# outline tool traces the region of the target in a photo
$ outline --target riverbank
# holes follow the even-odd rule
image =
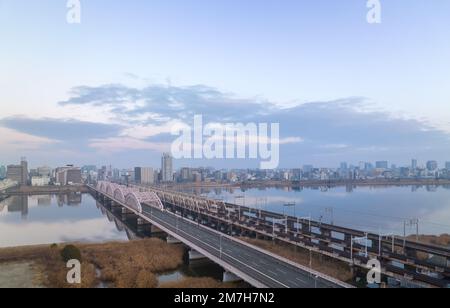
[[[47,186],[21,186],[17,188],[10,189],[2,195],[9,195],[7,196],[18,195],[33,195],[60,194],[83,193],[88,193],[89,191],[88,187],[84,185],[78,185],[56,186],[51,185]]]
[[[185,248],[180,245],[170,245],[159,239],[146,239],[138,241],[122,242],[113,242],[102,244],[73,244],[81,252],[82,266],[82,285],[71,285],[66,282],[67,268],[61,256],[61,251],[67,244],[17,247],[0,249],[0,286],[15,287],[7,284],[12,275],[18,279],[16,287],[83,288],[112,287],[119,288],[178,288],[189,287],[194,288],[221,287],[230,286],[206,277],[195,278],[191,277],[176,281],[159,284],[157,275],[178,269],[183,263]]]

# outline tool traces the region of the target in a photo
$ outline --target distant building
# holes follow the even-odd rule
[[[416,170],[418,166],[418,162],[417,159],[412,159],[411,166],[412,170]]]
[[[313,166],[311,165],[305,165],[303,166],[303,170],[305,173],[309,173],[312,172],[313,168]]]
[[[364,168],[366,172],[369,172],[373,170],[374,168],[372,164],[370,163],[365,163],[365,168]]]
[[[134,170],[134,182],[138,184],[142,184],[141,183],[142,175],[141,177],[142,172],[142,168],[140,167],[135,167]]]
[[[28,185],[28,165],[27,161],[25,157],[22,157],[21,160],[22,173],[23,185]]]
[[[49,167],[47,166],[37,167],[37,175],[41,177],[51,177],[52,173],[52,169]]]
[[[28,185],[28,165],[25,159],[23,157],[20,165],[10,165],[7,167],[7,171],[6,178],[8,179],[19,183],[19,185]]]
[[[173,160],[172,156],[168,153],[164,153],[161,160],[161,168],[162,178],[162,182],[172,182],[173,180]]]
[[[65,167],[61,167],[56,169],[56,182],[60,184],[61,185],[71,185],[80,184],[82,183],[81,168],[71,166],[67,166]]]
[[[445,169],[450,170],[450,161],[449,161],[447,163],[446,161],[445,167],[446,165]]]
[[[438,169],[438,165],[437,161],[428,161],[427,164],[427,169],[430,171],[434,171]]]
[[[153,168],[147,167],[135,167],[134,172],[134,179],[135,183],[140,184],[154,184],[155,182],[155,173]]]
[[[379,169],[386,169],[390,168],[388,166],[388,164],[389,166],[388,161],[377,161],[376,164],[376,168]]]
[[[2,165],[0,167],[0,180],[2,180],[6,178],[6,167]]]
[[[189,182],[193,180],[192,168],[182,168],[180,172],[180,178],[181,182]]]
[[[31,180],[31,185],[34,186],[46,186],[50,184],[50,177],[32,177]]]

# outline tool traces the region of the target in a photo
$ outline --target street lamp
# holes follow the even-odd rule
[[[309,232],[311,233],[312,228],[311,225],[311,221],[312,219],[311,214],[310,216],[297,218],[297,228],[299,224],[299,220],[301,219],[302,220],[308,220],[309,224]],[[298,232],[299,234],[299,231]]]
[[[379,255],[381,258],[382,252],[382,241],[383,237],[386,237],[388,239],[390,237],[392,237],[392,253],[396,252],[395,251],[395,235],[393,234],[381,234],[380,232],[379,237]]]
[[[367,259],[368,253],[368,234],[366,233],[364,237],[355,237],[354,239],[352,235],[351,242],[351,259],[353,263],[353,243],[355,242],[359,242],[363,240],[365,241],[365,256]]]
[[[240,196],[235,196],[235,204],[238,205],[239,209],[239,216],[238,214],[239,222],[240,224],[241,220],[241,205],[239,204],[237,204],[236,200],[238,199],[242,199],[243,201],[243,205],[245,208],[245,196],[243,195],[238,195]]]
[[[273,240],[275,240],[275,227],[276,223],[280,223],[278,222],[284,223],[286,220],[286,225],[287,223],[287,219],[273,219],[273,224],[272,222],[273,227],[273,231],[272,236],[273,234]]]
[[[334,209],[332,207],[328,207],[326,208],[325,209],[325,213],[329,213],[331,217],[331,225],[334,225]]]
[[[416,228],[416,240],[418,243],[419,239],[419,219],[409,219],[411,220],[404,221],[404,235],[403,248],[405,251],[406,243],[406,229],[407,227],[411,227],[415,226]]]

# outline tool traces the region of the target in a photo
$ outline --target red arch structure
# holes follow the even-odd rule
[[[97,185],[97,189],[101,192],[110,197],[125,204],[137,212],[142,213],[142,204],[145,203],[158,208],[165,209],[161,201],[157,195],[153,192],[145,191],[141,191],[136,188],[132,188],[117,184],[109,182],[103,181],[99,181]]]

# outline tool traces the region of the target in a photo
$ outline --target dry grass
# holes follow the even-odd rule
[[[241,240],[248,242],[248,243],[278,255],[301,265],[309,267],[310,257],[309,251],[299,247],[296,251],[294,247],[288,246],[270,241],[259,240],[246,238],[241,238]],[[353,276],[348,265],[342,262],[324,256],[318,255],[313,252],[312,257],[312,268],[315,270],[330,276],[344,282],[352,282]]]
[[[155,273],[159,273],[176,269],[182,264],[184,251],[181,246],[169,245],[158,239],[147,239],[135,242],[101,244],[97,245],[91,245],[82,249],[83,254],[98,268],[102,271],[100,279],[105,282],[113,283],[117,288],[145,288],[156,287],[158,282]]]
[[[184,247],[180,246],[169,245],[158,239],[147,239],[139,241],[98,244],[75,244],[81,250],[83,259],[82,268],[82,284],[75,286],[66,283],[67,268],[60,255],[61,250],[65,245],[55,247],[45,246],[34,246],[0,249],[0,263],[29,260],[33,262],[42,273],[44,284],[49,287],[60,288],[90,288],[95,287],[101,282],[108,282],[119,288],[149,288],[156,287],[158,283],[156,273],[177,269],[183,262]],[[98,278],[96,268],[100,270],[101,274]]]
[[[439,236],[427,235],[420,235],[419,238],[419,242],[441,246],[448,247],[450,246],[450,235],[448,234],[443,234]],[[416,236],[413,235],[408,237],[409,240],[414,241],[416,240]]]
[[[174,282],[170,282],[164,283],[159,286],[159,288],[168,288],[172,289],[185,288],[203,289],[214,288],[219,288],[232,287],[232,284],[223,283],[218,281],[211,278],[185,278],[180,281]]]

